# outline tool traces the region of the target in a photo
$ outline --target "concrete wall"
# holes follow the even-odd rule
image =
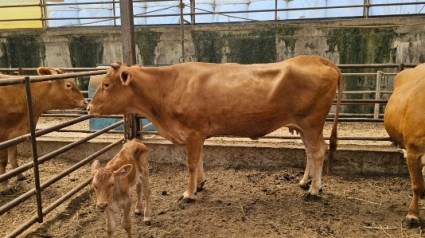
[[[417,23],[424,21],[425,17],[421,16],[408,16],[410,17],[361,19],[315,20],[229,24],[185,26],[184,36],[186,61],[227,62],[253,63],[262,62],[272,62],[287,59],[299,54],[318,54],[328,58],[337,63],[420,63],[425,62],[425,25]],[[57,67],[88,67],[100,64],[109,64],[115,60],[122,58],[120,29],[112,27],[82,27],[70,28],[62,28],[5,30],[0,33],[0,67],[35,67],[41,65],[47,65]],[[136,27],[136,45],[139,64],[149,65],[173,64],[181,61],[182,52],[179,26]]]

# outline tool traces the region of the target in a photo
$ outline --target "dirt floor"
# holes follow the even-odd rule
[[[308,202],[303,200],[304,191],[297,185],[303,173],[302,169],[273,167],[262,169],[236,166],[222,167],[210,167],[206,164],[207,183],[203,192],[198,193],[196,202],[184,207],[177,206],[177,200],[183,192],[186,184],[188,173],[184,166],[160,164],[150,161],[150,181],[152,193],[152,224],[148,226],[144,225],[142,216],[133,215],[133,237],[290,237],[425,237],[425,222],[421,228],[405,229],[401,225],[411,198],[410,186],[408,177],[324,176],[323,181],[323,189],[320,201]],[[88,186],[57,209],[48,214],[42,224],[34,224],[19,237],[106,237],[104,214],[96,209],[94,191]],[[0,216],[0,237],[7,235],[28,219],[36,215],[35,200],[31,198],[14,209]],[[43,192],[43,206],[45,207],[71,189],[90,177],[90,164],[66,177]],[[3,205],[34,187],[33,177],[31,171],[26,171],[27,180],[19,182],[12,178],[10,184],[13,189],[13,193],[0,195],[0,205]],[[42,183],[77,161],[66,161],[59,158],[45,163],[40,167]],[[385,136],[380,125],[367,124],[348,130],[347,134],[353,136],[355,132],[370,131],[376,136]],[[115,237],[125,237],[124,229],[118,224]],[[20,164],[31,161],[27,158],[21,158]],[[424,206],[421,206],[421,215],[425,217]]]

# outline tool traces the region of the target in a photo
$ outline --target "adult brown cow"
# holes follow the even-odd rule
[[[296,130],[300,134],[305,145],[307,157],[306,170],[300,183],[301,187],[308,187],[309,178],[312,174],[312,183],[305,198],[312,198],[318,196],[321,185],[322,169],[326,147],[323,136],[323,127],[339,85],[339,95],[331,139],[331,157],[336,148],[336,129],[342,90],[342,77],[339,69],[332,62],[318,56],[301,55],[285,61],[276,63],[243,65],[232,63],[217,64],[193,62],[161,67],[144,67],[137,65],[129,67],[117,63],[113,64],[95,94],[87,109],[93,115],[103,114],[138,113],[148,117],[156,127],[159,134],[178,145],[186,145],[187,165],[190,174],[188,184],[182,198],[186,202],[193,201],[196,190],[202,190],[205,180],[203,165],[203,144],[206,138],[218,135],[234,135],[256,139],[286,125],[291,131]]]
[[[413,191],[413,197],[410,203],[407,215],[405,220],[404,225],[408,227],[416,227],[420,225],[419,216],[419,209],[418,198],[425,193],[424,184],[424,178],[421,171],[423,165],[420,158],[425,155],[425,131],[424,127],[425,121],[425,112],[424,114],[425,98],[423,95],[425,91],[425,63],[413,69],[408,69],[401,72],[396,76],[394,83],[394,89],[386,107],[384,117],[384,125],[386,130],[394,143],[406,149],[407,151],[407,163],[410,175],[411,187]]]
[[[31,89],[33,104],[34,120],[36,124],[42,112],[53,109],[69,109],[86,106],[87,102],[84,98],[73,79],[62,79],[60,80],[46,81],[31,84]],[[27,105],[25,87],[22,83],[17,85],[0,86],[0,142],[25,134],[29,132],[29,127],[27,111]],[[13,168],[18,167],[17,158],[17,146],[12,146],[7,149],[0,150],[0,174],[4,174],[9,159]],[[63,71],[45,67],[39,67],[37,71],[40,75],[47,75],[64,73]],[[5,181],[1,183],[1,191],[6,190],[9,181]],[[3,75],[0,74],[0,79],[5,78],[12,78],[17,76]],[[20,174],[17,179],[21,179],[24,177]]]

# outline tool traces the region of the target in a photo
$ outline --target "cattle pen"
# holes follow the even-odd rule
[[[36,195],[37,214],[19,226],[6,236],[13,237],[23,232],[34,224],[43,222],[45,217],[57,207],[83,190],[90,183],[91,178],[86,179],[49,205],[42,205],[42,191],[53,185],[60,180],[78,170],[83,170],[85,166],[98,157],[111,158],[118,146],[126,139],[122,131],[107,132],[123,124],[125,119],[121,120],[116,115],[117,121],[99,130],[90,129],[87,122],[93,116],[85,115],[84,111],[72,111],[65,112],[54,111],[45,113],[39,125],[44,128],[37,130],[32,128],[31,133],[5,142],[0,143],[0,149],[22,142],[19,148],[21,155],[38,158],[0,176],[0,181],[10,178],[19,173],[33,168],[34,187],[26,192],[21,192],[19,196],[12,196],[0,209],[2,215],[7,214],[10,210],[18,208],[20,204]],[[369,114],[342,114],[340,121],[340,143],[336,160],[332,162],[332,173],[336,175],[368,175],[375,174],[400,176],[407,174],[401,151],[390,144],[387,137],[382,132],[382,111]],[[205,163],[209,166],[221,166],[235,168],[273,168],[277,167],[302,168],[304,163],[304,153],[299,137],[280,131],[280,133],[274,133],[256,141],[225,137],[213,138],[205,145]],[[184,152],[181,148],[173,146],[160,137],[153,131],[143,131],[142,125],[138,130],[150,150],[150,159],[160,164],[184,164]],[[31,81],[54,80],[55,78],[76,77],[104,74],[106,70],[90,69],[66,69],[84,72],[70,73],[59,76],[28,76],[17,79],[1,81],[1,85],[13,83],[27,83]],[[38,172],[45,162],[51,160],[56,157],[68,159],[76,163],[40,184]],[[386,100],[377,95],[375,99],[344,99],[342,104],[385,104]],[[342,69],[350,67],[360,68],[383,68],[388,67],[399,69],[401,65],[339,65]],[[385,74],[379,71],[375,73],[356,73],[362,76],[368,76],[372,75],[381,81],[388,81],[384,77],[394,77],[394,72]],[[345,129],[359,123],[371,123],[376,126],[367,127],[358,133]],[[356,93],[382,95],[390,92],[377,88],[376,91],[361,91]],[[343,77],[350,77],[355,73],[346,73]],[[369,136],[355,136],[359,134],[366,134]],[[71,126],[80,123],[84,126]],[[294,157],[299,159],[294,160],[289,158]],[[374,129],[374,133],[367,132]],[[108,134],[102,137],[103,132]],[[28,104],[31,105],[30,96]],[[349,94],[354,92],[343,92]]]
[[[407,229],[400,224],[410,198],[408,171],[402,150],[392,144],[383,126],[383,115],[397,73],[425,61],[425,33],[424,1],[414,0],[289,0],[63,0],[20,0],[13,3],[0,3],[0,61],[0,72],[20,76],[16,78],[0,80],[0,87],[19,84],[25,85],[29,119],[34,115],[31,84],[74,77],[88,101],[99,82],[90,78],[105,74],[109,64],[118,58],[131,65],[164,66],[189,61],[253,63],[269,63],[288,59],[300,54],[317,54],[334,61],[343,72],[344,88],[339,124],[338,148],[334,160],[329,162],[330,174],[323,177],[323,188],[320,201],[308,202],[302,199],[304,192],[298,185],[305,167],[306,155],[301,138],[283,128],[256,140],[227,136],[209,137],[203,148],[207,180],[205,191],[198,192],[196,203],[183,205],[177,203],[187,179],[185,149],[164,139],[142,115],[92,116],[82,109],[48,111],[36,122],[29,120],[29,133],[0,143],[0,150],[17,145],[20,166],[0,174],[0,183],[10,179],[9,189],[0,193],[0,237],[105,237],[104,215],[95,206],[95,195],[91,185],[90,163],[96,159],[105,162],[113,157],[123,144],[131,138],[140,137],[149,149],[150,181],[152,188],[152,225],[144,225],[142,217],[133,215],[132,237],[347,237],[425,237],[425,224],[422,220],[419,228]],[[46,76],[33,76],[39,65],[62,67],[66,74]],[[328,143],[335,107],[330,111],[324,130],[325,139]],[[116,229],[117,238],[125,236],[124,229]],[[27,179],[20,181],[17,176],[23,172]],[[425,209],[421,206],[422,217]]]

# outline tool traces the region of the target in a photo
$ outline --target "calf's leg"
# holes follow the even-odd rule
[[[130,194],[127,194],[124,203],[123,212],[122,225],[126,232],[128,238],[131,238],[131,228],[132,224],[131,223],[131,217],[130,212],[131,214],[131,198]]]
[[[201,152],[199,158],[199,162],[197,174],[197,187],[196,191],[199,192],[204,190],[204,188],[203,188],[206,182],[204,171],[203,162],[203,148],[201,148]]]
[[[409,149],[407,149],[407,158],[406,156],[410,177],[411,187],[413,192],[413,196],[408,209],[408,213],[404,222],[404,226],[410,228],[417,227],[420,225],[419,214],[419,199],[424,191],[424,180],[422,174],[422,165],[420,160],[420,156],[417,155]]]
[[[141,214],[141,211],[144,210],[144,218],[143,220],[146,225],[150,225],[151,223],[151,213],[152,213],[150,201],[150,194],[151,194],[148,177],[149,177],[149,173],[146,165],[146,168],[142,170],[141,176],[138,181],[136,189],[137,195],[136,214]],[[145,200],[145,204],[143,207],[143,196]]]
[[[116,227],[116,223],[114,215],[114,213],[111,208],[107,208],[105,211],[106,215],[106,226],[107,236],[108,238],[112,238]]]

